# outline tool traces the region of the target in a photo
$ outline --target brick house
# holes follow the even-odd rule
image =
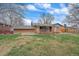
[[[14,30],[15,33],[29,33],[27,32],[33,33],[46,34],[50,33],[50,34],[63,32],[60,30],[64,27],[63,26],[57,23],[58,24],[37,24],[32,26],[34,27],[27,27],[23,26],[15,27]]]
[[[37,24],[32,26],[32,27],[26,27],[26,26],[18,26],[13,28],[11,25],[3,24],[3,23],[0,23],[0,34],[13,34],[13,33],[37,33],[37,34],[53,34],[53,33],[64,33],[64,32],[68,32],[68,33],[79,33],[79,29],[73,28],[72,27],[67,27],[67,29],[65,29],[65,27],[62,25],[58,23],[55,24]],[[65,31],[66,30],[66,31]]]
[[[2,23],[0,23],[0,34],[13,34],[13,27],[10,25]]]

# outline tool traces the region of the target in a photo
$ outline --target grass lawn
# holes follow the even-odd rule
[[[17,56],[61,56],[59,55],[64,56],[75,56],[79,55],[79,34],[58,34],[48,35],[40,34],[42,35],[38,34],[40,35],[32,35],[26,36],[12,35],[1,35],[0,38],[0,55],[4,55]]]
[[[16,37],[20,34],[10,34],[6,35],[0,35],[0,40],[5,39],[13,39],[18,38]]]

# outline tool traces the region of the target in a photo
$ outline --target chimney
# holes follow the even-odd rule
[[[64,24],[65,32],[67,32],[67,26],[68,25]]]

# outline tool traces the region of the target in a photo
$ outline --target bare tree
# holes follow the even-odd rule
[[[14,4],[6,3],[1,3],[0,6],[0,21],[4,21],[3,22],[13,26],[13,27],[17,25],[18,24],[23,24],[23,19],[22,21],[23,16],[22,9],[21,10],[21,5]]]
[[[79,25],[79,4],[68,4],[72,6],[69,7],[69,12],[70,14],[66,16],[65,20],[63,20],[69,24],[74,27],[78,27]]]
[[[44,13],[40,15],[40,19],[39,19],[38,23],[43,24],[53,24],[51,23],[55,20],[54,19],[53,15],[52,15],[48,13]]]

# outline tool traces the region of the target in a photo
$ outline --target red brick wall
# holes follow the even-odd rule
[[[30,32],[31,33],[35,33],[37,31],[34,29],[14,29],[14,32],[17,33],[25,33]]]
[[[62,33],[66,31],[65,30],[64,26],[62,26],[61,25],[60,30]]]
[[[8,25],[6,25],[0,24],[0,34],[13,34],[13,31],[11,31],[12,27]]]
[[[65,30],[64,26],[62,26],[58,28],[54,27],[51,28],[51,30],[53,31],[49,32],[44,33],[46,32],[40,32],[40,28],[37,27],[32,29],[14,29],[14,32],[17,33],[29,33],[27,32],[34,33],[41,33],[45,34],[52,33],[50,34],[57,33],[65,33]],[[79,32],[79,29],[77,32],[76,29],[71,28],[67,28],[67,31],[66,32],[69,33],[74,33]]]

